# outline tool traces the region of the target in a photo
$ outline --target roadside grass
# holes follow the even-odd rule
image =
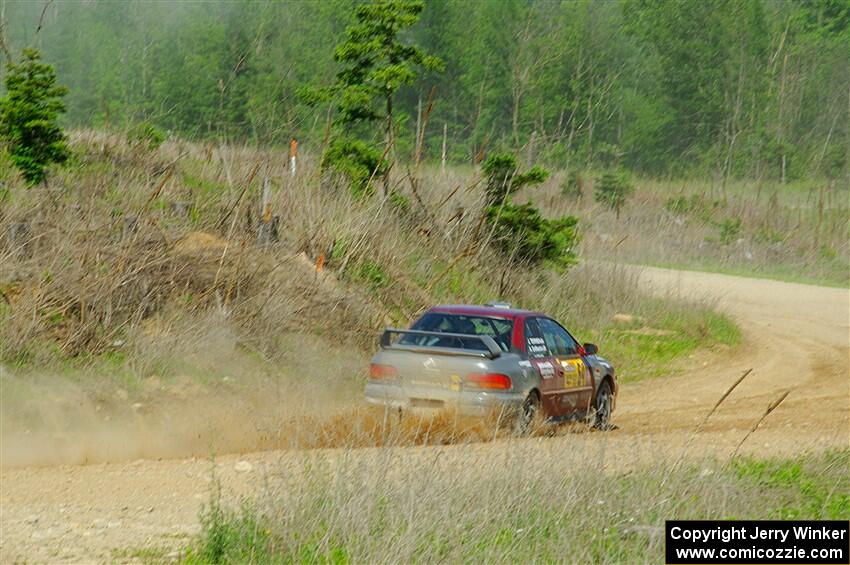
[[[770,279],[785,282],[840,288],[850,288],[850,266],[838,259],[825,263],[815,270],[802,270],[798,268],[782,264],[764,265],[748,268],[741,266],[730,266],[708,260],[695,259],[691,261],[683,260],[675,262],[642,260],[640,265],[662,268],[716,273],[751,278]]]
[[[566,171],[554,173],[541,187],[524,192],[524,197],[536,202],[552,215],[571,213],[581,217],[582,255],[596,259],[751,276],[847,288],[850,283],[850,193],[847,186],[823,179],[807,179],[784,184],[774,181],[733,179],[723,188],[709,179],[651,179],[636,177],[631,180],[635,190],[618,217],[593,200],[593,182],[603,171],[584,172],[583,196],[562,193],[561,187]]]
[[[303,455],[301,467],[268,477],[262,490],[236,507],[226,506],[215,483],[201,517],[202,533],[185,551],[181,562],[188,564],[248,563],[525,562],[657,562],[663,556],[664,519],[845,519],[850,511],[846,486],[850,480],[850,450],[801,455],[792,459],[700,461],[678,468],[663,485],[658,481],[665,468],[662,463],[636,465],[628,470],[605,470],[605,452],[552,454],[523,442],[496,461],[485,459],[460,471],[450,459],[434,458],[429,464],[404,464],[393,450],[381,450],[371,458],[351,458],[342,453],[333,461],[317,453]]]
[[[669,376],[678,374],[680,362],[699,349],[703,348],[718,351],[727,351],[739,345],[742,338],[740,330],[727,316],[706,308],[690,312],[686,315],[666,317],[655,323],[656,328],[625,330],[618,328],[608,328],[601,333],[598,341],[608,344],[607,356],[619,360],[618,377],[621,384],[651,378]]]
[[[19,178],[7,174],[8,204],[0,215],[0,227],[5,234],[12,222],[28,222],[30,240],[0,250],[0,361],[19,374],[47,369],[58,375],[88,370],[91,375],[109,374],[124,387],[154,374],[163,377],[169,373],[217,375],[172,361],[178,356],[207,349],[195,328],[207,324],[211,315],[233,343],[271,364],[286,367],[292,354],[278,339],[283,332],[307,333],[366,355],[375,348],[377,335],[386,325],[405,326],[434,303],[480,303],[497,299],[555,315],[583,341],[596,341],[626,379],[665,374],[671,361],[689,353],[699,344],[734,344],[735,337],[721,327],[710,303],[676,296],[661,300],[642,294],[635,276],[615,267],[598,267],[585,262],[562,274],[510,264],[479,237],[482,190],[476,189],[479,172],[460,168],[444,173],[425,167],[416,206],[401,213],[382,198],[359,199],[323,178],[307,154],[299,178],[291,178],[284,162],[268,150],[239,146],[203,146],[173,139],[155,150],[128,144],[124,135],[82,130],[73,134],[74,163],[58,171],[52,183],[50,222],[33,215],[47,197],[43,188],[28,190]],[[256,245],[256,211],[266,178],[271,188],[272,212],[283,215],[279,243],[265,248]],[[641,319],[636,327],[621,327],[610,320],[618,313]],[[399,191],[407,192],[406,180],[398,178]]]
[[[768,460],[740,459],[733,462],[732,469],[738,477],[751,481],[770,491],[769,495],[776,501],[776,505],[771,509],[771,513],[763,518],[786,520],[798,519],[845,520],[850,516],[850,450],[828,452],[816,458],[799,458],[792,460]]]
[[[248,146],[203,146],[172,139],[154,151],[108,132],[75,132],[75,160],[52,177],[49,187],[29,188],[15,175],[5,177],[8,195],[0,212],[0,233],[9,234],[13,224],[27,224],[22,237],[0,250],[0,384],[12,392],[1,400],[4,432],[25,438],[31,422],[47,421],[46,414],[60,414],[43,433],[75,438],[67,444],[82,445],[92,429],[131,430],[143,422],[160,431],[165,411],[173,411],[182,442],[198,424],[196,409],[174,409],[191,396],[197,409],[214,407],[230,416],[245,402],[256,408],[229,428],[264,423],[261,431],[246,432],[243,447],[275,447],[282,412],[274,395],[291,394],[286,413],[361,402],[367,364],[384,326],[406,327],[432,304],[502,301],[555,316],[581,341],[598,343],[601,354],[615,364],[622,382],[677,373],[677,364],[699,347],[727,348],[738,342],[735,328],[707,299],[672,295],[659,298],[643,293],[635,270],[585,259],[565,273],[511,263],[480,236],[484,194],[477,171],[423,172],[418,199],[407,194],[409,181],[402,176],[393,180],[413,204],[404,211],[378,194],[363,199],[323,176],[307,154],[293,179],[280,155]],[[269,187],[272,214],[280,216],[279,242],[257,245],[258,209],[265,185]],[[86,461],[139,452],[129,440],[118,449],[94,449]],[[205,440],[185,441],[194,454]],[[221,390],[234,401],[222,407]],[[171,444],[173,433],[157,440]],[[78,457],[77,448],[62,457]]]

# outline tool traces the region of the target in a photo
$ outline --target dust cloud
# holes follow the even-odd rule
[[[121,367],[106,375],[101,367],[93,375],[84,370],[21,372],[0,366],[0,466],[9,467],[99,463],[143,459],[210,456],[216,454],[256,451],[289,446],[297,443],[291,436],[300,421],[313,421],[317,416],[351,408],[362,399],[362,379],[369,360],[362,354],[323,343],[313,336],[284,335],[290,355],[274,364],[259,358],[256,352],[243,350],[227,332],[206,332],[203,348],[195,345],[192,351],[175,350],[180,360],[160,372],[155,361],[141,371]]]

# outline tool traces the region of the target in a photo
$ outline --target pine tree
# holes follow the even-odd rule
[[[616,217],[619,220],[621,209],[629,195],[633,192],[634,188],[625,174],[621,173],[606,172],[597,180],[595,192],[595,200],[600,203],[615,211]]]
[[[9,65],[5,83],[8,94],[0,100],[0,137],[8,148],[12,163],[19,169],[30,184],[35,185],[45,180],[49,164],[65,162],[70,154],[66,138],[58,122],[60,114],[66,112],[62,97],[68,92],[64,86],[58,85],[53,67],[41,61],[41,54],[36,49],[24,49],[22,62]]]
[[[518,205],[510,201],[510,196],[524,187],[537,185],[545,181],[549,173],[541,167],[535,165],[523,173],[519,173],[516,157],[510,153],[491,153],[481,167],[487,177],[485,218],[490,226],[494,244],[509,260],[530,265],[545,263],[556,269],[565,269],[576,263],[575,248],[579,239],[577,227],[578,218],[569,216],[553,219],[544,218],[536,207],[529,203]]]
[[[386,145],[383,155],[387,155],[394,144],[393,121],[393,98],[398,89],[415,81],[419,68],[441,70],[443,65],[440,59],[427,55],[419,48],[401,41],[397,35],[417,22],[424,7],[422,0],[375,0],[358,6],[355,13],[355,23],[346,29],[346,39],[335,48],[334,59],[344,66],[337,74],[335,83],[329,90],[328,94],[335,96],[338,114],[335,123],[338,133],[331,142],[332,154],[347,156],[351,152],[337,150],[357,144],[349,132],[359,125],[383,120]],[[342,171],[352,168],[351,164],[330,162],[326,154],[325,164]],[[389,168],[383,164],[376,173],[385,175],[385,190]],[[376,151],[369,151],[369,160],[374,160]],[[384,107],[383,113],[378,109],[379,101]],[[357,187],[362,192],[366,187]]]
[[[482,170],[487,178],[486,191],[488,204],[498,204],[514,193],[524,187],[537,185],[545,181],[550,173],[541,167],[535,166],[523,173],[519,173],[519,168],[516,157],[509,153],[491,153],[483,163]]]

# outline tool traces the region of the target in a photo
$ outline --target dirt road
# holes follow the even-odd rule
[[[672,435],[692,430],[695,422],[701,421],[727,387],[746,369],[754,370],[715,413],[700,435],[699,446],[734,447],[763,413],[767,405],[788,390],[789,396],[764,422],[743,451],[769,456],[773,453],[792,454],[803,448],[850,444],[850,294],[847,290],[714,274],[643,268],[643,281],[658,292],[679,291],[686,295],[703,295],[717,298],[721,309],[731,314],[743,330],[744,344],[731,355],[712,355],[696,359],[692,372],[663,381],[644,381],[623,389],[619,422],[625,435]]]
[[[609,433],[573,434],[520,441],[551,452],[584,450],[604,458],[606,466],[617,467],[624,452],[641,454],[631,460],[680,457],[696,424],[702,420],[726,388],[746,369],[754,369],[688,446],[688,456],[728,456],[763,413],[768,404],[789,390],[788,397],[745,442],[740,451],[767,457],[850,445],[850,291],[713,274],[643,269],[643,283],[661,294],[675,289],[685,294],[710,295],[741,324],[746,341],[738,351],[701,353],[690,359],[692,367],[682,376],[645,381],[623,387],[616,420],[621,429]],[[170,551],[185,544],[186,537],[198,531],[198,509],[207,498],[212,464],[202,459],[186,459],[0,470],[0,563],[22,559],[32,562],[84,562],[133,559],[128,549],[158,546]],[[302,455],[295,451],[278,451],[217,457],[217,474],[229,494],[248,493],[265,475],[265,470],[294,466]],[[517,445],[513,441],[479,445],[399,449],[398,460],[412,464],[443,449],[442,466],[462,465],[472,456],[490,456]],[[374,457],[374,450],[360,450],[354,457]]]

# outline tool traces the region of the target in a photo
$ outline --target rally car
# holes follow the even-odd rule
[[[519,427],[525,427],[539,412],[548,420],[585,418],[599,428],[608,430],[619,386],[612,365],[597,354],[597,346],[589,343],[581,344],[557,321],[544,313],[511,308],[510,304],[492,303],[484,306],[462,305],[444,305],[429,309],[407,330],[387,328],[381,336],[380,349],[372,359],[365,395],[368,402],[401,409],[418,408],[453,408],[462,413],[482,415],[494,410],[515,414]]]

